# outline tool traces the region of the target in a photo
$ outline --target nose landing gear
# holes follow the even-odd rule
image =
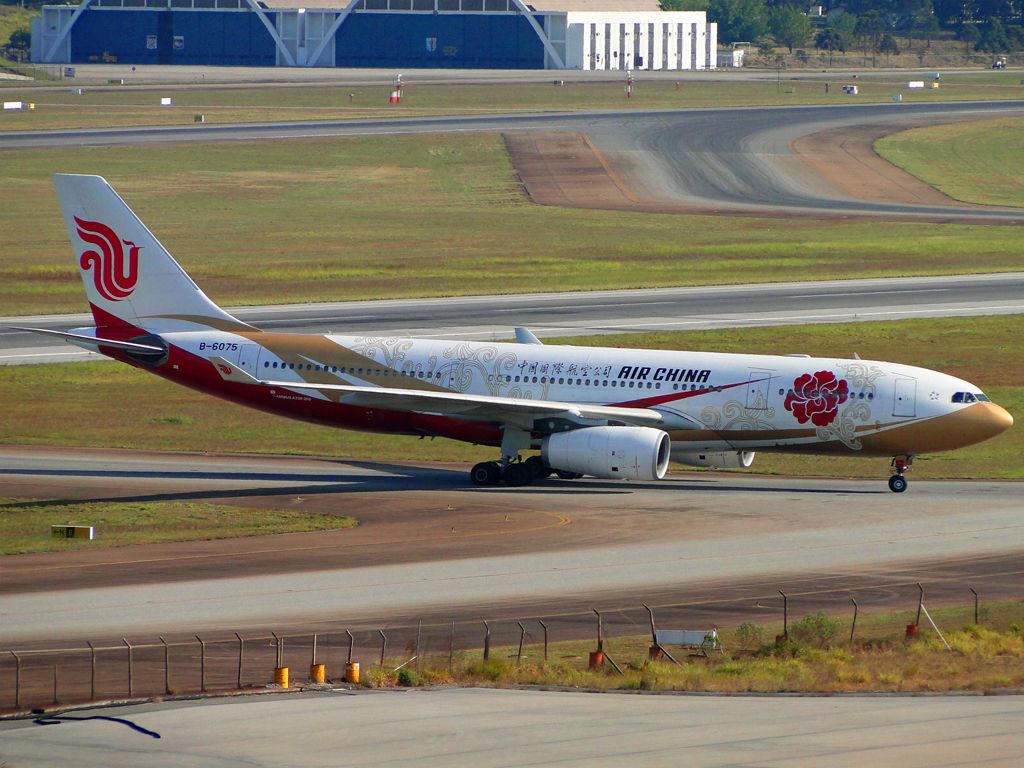
[[[905,457],[895,457],[891,465],[893,474],[889,478],[888,483],[889,489],[895,493],[901,493],[906,490],[908,483],[904,475],[909,469],[913,459],[910,455]]]

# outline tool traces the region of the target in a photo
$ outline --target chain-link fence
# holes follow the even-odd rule
[[[214,633],[85,642],[82,646],[0,650],[0,711],[22,711],[90,702],[266,688],[278,682],[281,668],[289,668],[292,686],[315,682],[321,673],[327,683],[343,683],[350,661],[360,665],[364,682],[389,675],[399,668],[452,670],[475,660],[498,656],[511,663],[568,662],[586,665],[585,654],[564,658],[552,645],[563,641],[593,639],[596,648],[626,636],[651,639],[654,626],[702,632],[747,621],[784,625],[813,611],[864,617],[869,612],[907,611],[909,622],[920,622],[925,586],[904,579],[896,583],[877,583],[855,592],[847,585],[812,589],[792,582],[774,593],[741,589],[712,601],[693,600],[680,604],[639,605],[544,616],[479,620],[437,620],[378,626],[321,626],[318,631],[288,632]],[[973,608],[977,622],[979,598],[976,590],[964,582],[949,580],[927,586],[936,602]],[[1005,598],[1008,589],[999,580],[987,585]]]

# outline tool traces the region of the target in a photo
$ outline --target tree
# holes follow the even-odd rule
[[[965,46],[964,53],[967,55],[971,46],[976,44],[980,38],[980,32],[975,24],[964,24],[959,27],[956,34],[956,38],[964,42]]]
[[[1004,26],[1000,20],[996,18],[989,18],[982,28],[980,38],[976,45],[976,50],[992,53],[1004,53],[1010,49],[1011,45]]]
[[[886,62],[888,65],[889,61],[890,55],[899,55],[900,51],[899,47],[894,37],[890,34],[885,34],[882,38],[879,44],[879,52],[886,54]]]
[[[20,61],[24,61],[28,58],[31,48],[31,37],[29,31],[22,29],[18,29],[11,33],[7,47],[10,58]]]
[[[772,10],[769,19],[769,25],[771,32],[777,43],[787,46],[790,54],[792,54],[795,46],[803,45],[810,39],[813,32],[813,25],[809,17],[795,6],[789,5],[783,5]]]
[[[843,43],[839,49],[845,52],[853,48],[856,37],[857,16],[849,13],[839,13],[831,18],[828,22],[827,29],[836,31]]]
[[[815,42],[816,49],[827,51],[829,55],[829,61],[828,66],[832,66],[834,52],[837,51],[845,52],[845,48],[840,34],[834,29],[827,28],[818,33]]]
[[[886,28],[885,22],[877,10],[868,13],[858,18],[855,30],[857,36],[862,42],[865,55],[870,51],[872,55],[872,66],[875,66],[875,55],[879,49],[880,42]]]
[[[719,41],[754,41],[763,36],[768,30],[767,19],[767,9],[762,0],[708,0],[708,22],[718,22]]]

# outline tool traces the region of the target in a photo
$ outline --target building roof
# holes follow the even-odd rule
[[[522,0],[527,7],[539,12],[656,12],[660,10],[659,0]],[[349,0],[264,0],[266,6],[270,9],[280,8],[285,9],[305,8],[312,9],[344,9],[349,4]]]
[[[656,12],[661,10],[658,0],[523,0],[527,7],[540,11],[556,12],[561,11],[586,12]]]

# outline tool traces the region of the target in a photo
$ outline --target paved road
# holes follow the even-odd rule
[[[332,303],[235,308],[230,311],[241,319],[266,330],[317,333],[381,333],[417,337],[482,339],[510,339],[512,326],[526,325],[540,337],[774,325],[904,319],[923,317],[1011,314],[1024,313],[1024,272],[1010,274],[859,280],[685,288]],[[0,318],[0,365],[82,360],[98,356],[38,335],[8,329],[10,325],[62,329],[92,324],[91,315],[70,315]]]
[[[1019,577],[1024,538],[1020,483],[915,481],[897,500],[881,479],[865,481],[773,478],[734,474],[685,473],[659,483],[547,482],[528,489],[478,489],[467,487],[463,471],[261,456],[249,472],[244,459],[165,454],[99,453],[62,449],[57,453],[4,447],[0,453],[0,495],[15,496],[67,498],[204,499],[257,503],[260,495],[307,510],[354,514],[366,523],[354,532],[268,540],[255,538],[200,550],[189,544],[161,550],[96,550],[96,556],[82,560],[30,556],[2,561],[5,589],[0,592],[0,642],[138,634],[298,625],[322,619],[362,622],[436,616],[547,615],[597,604],[633,605],[684,594],[709,600],[737,594],[730,585],[744,583],[747,593],[774,596],[779,580],[791,580],[803,594],[845,577],[848,583],[886,587],[914,582],[905,571],[915,565],[966,594],[964,575],[993,580],[980,589],[988,599]],[[399,529],[376,528],[401,516]],[[956,570],[967,561],[976,568]]]
[[[0,759],[18,766],[147,766],[154,768],[199,765],[221,768],[414,765],[475,768],[506,766],[725,766],[832,766],[836,768],[876,765],[927,768],[939,765],[1007,766],[1018,764],[1024,745],[1024,696],[775,698],[703,696],[666,696],[468,689],[429,690],[283,695],[197,702],[172,702],[69,713],[56,720],[0,723]]]
[[[885,123],[895,127],[970,117],[981,118],[1024,114],[1024,101],[991,102],[931,103],[632,111],[620,111],[265,123],[244,125],[199,125],[0,133],[0,150],[11,149],[147,143],[430,133],[531,130],[588,132],[601,150],[637,153],[653,172],[660,172],[663,192],[685,202],[764,212],[774,210],[834,215],[916,216],[934,220],[969,220],[1014,223],[1024,222],[1024,210],[967,206],[935,206],[880,203],[823,195],[817,185],[809,184],[806,168],[795,159],[788,145],[794,138],[830,128]]]

